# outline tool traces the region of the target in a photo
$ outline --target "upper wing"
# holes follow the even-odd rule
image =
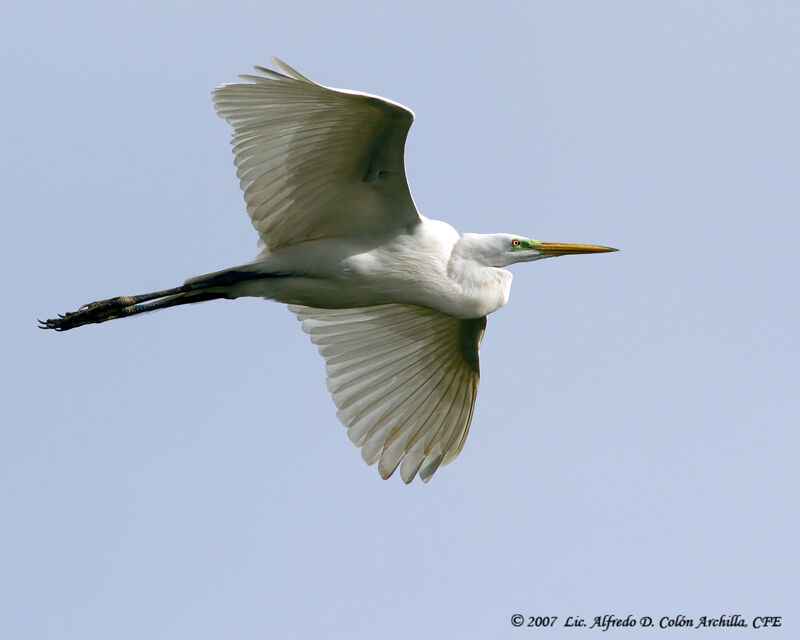
[[[414,114],[399,104],[367,94],[330,89],[312,82],[281,61],[271,58],[281,73],[255,66],[263,76],[240,76],[253,83],[224,85],[212,93],[217,113],[234,127],[233,144],[237,169],[251,221],[269,250],[312,239],[350,235],[412,224],[420,220],[407,185],[404,167],[404,145]]]
[[[409,484],[417,473],[426,483],[440,465],[449,463],[459,454],[467,436],[479,383],[478,350],[487,319],[463,320],[420,306],[390,304],[355,309],[319,309],[294,305],[289,306],[326,360],[328,388],[338,409],[337,416],[347,428],[350,439],[362,449],[362,456],[369,465],[379,460],[379,473],[387,479],[399,465],[402,479]]]

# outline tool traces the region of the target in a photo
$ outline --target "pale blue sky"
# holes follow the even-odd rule
[[[798,233],[800,229],[800,4],[788,2],[501,2],[472,9],[463,3],[272,2],[180,3],[19,3],[4,8],[0,47],[4,62],[0,125],[5,292],[0,472],[0,638],[60,639],[532,637],[533,630],[511,628],[510,615],[720,615],[783,615],[785,627],[769,637],[796,637],[798,578]],[[209,91],[277,54],[317,82],[388,96],[417,112],[407,148],[408,179],[420,211],[464,231],[517,233],[546,240],[610,244],[622,252],[518,265],[509,305],[490,317],[483,346],[481,389],[469,439],[459,459],[425,485],[380,480],[349,441],[324,386],[324,363],[285,307],[265,301],[214,302],[58,334],[38,331],[35,321],[92,300],[174,286],[190,276],[247,261],[257,250],[234,173],[227,125],[213,114]]]

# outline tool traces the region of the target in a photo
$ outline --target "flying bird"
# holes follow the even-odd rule
[[[261,253],[249,263],[189,279],[182,286],[141,295],[117,297],[84,305],[79,310],[40,323],[40,327],[59,331],[190,303],[253,296],[288,304],[326,361],[327,385],[349,436],[369,465],[377,462],[380,475],[388,479],[399,466],[401,478],[409,484],[417,475],[427,483],[439,467],[453,461],[462,450],[471,421],[479,382],[479,348],[488,315],[507,303],[513,275],[504,266],[561,255],[610,252],[616,249],[602,246],[545,242],[514,234],[460,234],[447,223],[419,215],[406,182],[403,151],[414,113],[396,102],[361,92],[335,89],[316,84],[276,58],[271,58],[277,71],[255,66],[257,74],[239,76],[246,82],[222,85],[212,93],[216,112],[232,126],[235,163],[250,220],[259,234]]]

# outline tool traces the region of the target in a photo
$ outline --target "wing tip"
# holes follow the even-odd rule
[[[280,72],[284,76],[296,80],[305,82],[311,84],[316,84],[308,78],[286,63],[277,57],[271,55],[270,59],[272,63]]]
[[[444,455],[440,452],[428,463],[426,459],[427,464],[419,470],[419,476],[422,481],[427,484],[441,465]]]
[[[278,70],[271,69],[267,67],[259,65],[254,65],[253,68],[259,75],[249,74],[237,74],[238,78],[247,82],[247,86],[262,83],[266,81],[285,80],[289,80],[305,82],[311,84],[316,84],[276,57],[272,56],[271,60],[273,64]],[[212,90],[212,98],[216,103],[221,92],[231,87],[242,86],[242,83],[225,83]]]

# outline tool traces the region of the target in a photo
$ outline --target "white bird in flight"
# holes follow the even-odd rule
[[[479,348],[488,315],[507,303],[513,274],[502,267],[554,256],[615,251],[610,247],[544,242],[513,234],[459,234],[451,225],[419,215],[410,193],[404,169],[404,145],[414,114],[398,103],[365,93],[330,88],[314,83],[278,59],[271,58],[278,71],[255,66],[258,75],[239,76],[248,82],[225,85],[213,91],[214,108],[234,129],[232,142],[237,170],[251,222],[260,235],[261,253],[248,264],[189,279],[182,286],[142,295],[118,297],[85,305],[75,312],[42,322],[41,327],[59,331],[188,303],[251,296],[287,303],[326,360],[327,384],[349,436],[369,465],[378,462],[379,475],[388,479],[399,466],[402,479],[409,484],[417,474],[426,483],[439,467],[458,457],[468,433],[479,383]]]

